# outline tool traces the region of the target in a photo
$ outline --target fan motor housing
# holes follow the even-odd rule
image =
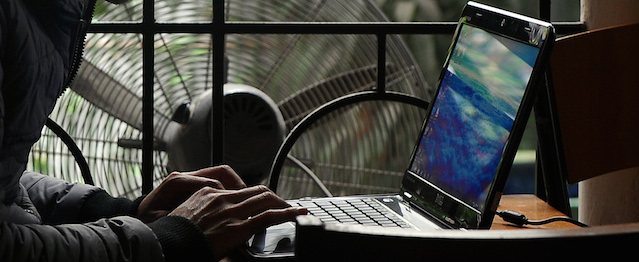
[[[268,176],[274,159],[284,138],[286,129],[283,117],[278,107],[270,97],[258,89],[250,86],[241,84],[227,83],[224,88],[224,163],[232,167],[242,178],[246,184],[252,185],[260,183]],[[167,146],[169,161],[168,167],[170,171],[190,171],[210,166],[211,160],[211,147],[216,145],[211,144],[211,119],[212,97],[211,90],[207,90],[195,99],[189,106],[190,117],[183,125],[181,129]]]

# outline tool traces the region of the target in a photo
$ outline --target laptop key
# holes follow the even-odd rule
[[[356,219],[359,218],[369,218],[368,216],[362,213],[358,213],[356,214],[350,214],[351,216],[352,217]]]
[[[355,224],[359,224],[359,222],[358,222],[353,219],[349,217],[350,218],[342,218],[337,220],[341,223]]]
[[[341,210],[347,213],[360,213],[362,212],[358,212],[360,211],[354,207],[350,206],[348,207],[339,208],[341,209]]]
[[[321,208],[317,207],[308,207],[307,210],[311,213],[323,212],[323,210]]]
[[[356,219],[359,223],[367,225],[372,224],[379,225],[379,223],[375,222],[375,221],[368,218],[365,218],[361,219]]]
[[[338,206],[347,206],[350,204],[346,201],[342,200],[333,200],[335,201],[330,201],[333,205]]]
[[[321,221],[325,223],[339,223],[341,222],[331,217],[326,217],[328,218],[320,218]]]
[[[401,227],[411,227],[395,216],[381,205],[371,199],[350,199],[348,200],[316,201],[300,201],[296,203],[299,206],[305,207],[309,210],[309,214],[317,217],[325,223],[359,224],[366,226]]]
[[[297,205],[304,207],[310,208],[311,207],[317,207],[317,204],[313,202],[309,201],[300,201],[295,203],[297,203]]]

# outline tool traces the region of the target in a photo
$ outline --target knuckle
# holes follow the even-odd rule
[[[217,190],[213,189],[213,193],[211,196],[211,202],[218,205],[221,205],[228,202],[230,203],[230,201],[228,201],[229,196],[228,194],[218,193]]]
[[[269,192],[271,192],[272,194],[272,192],[267,186],[263,185],[258,185],[256,186],[255,186],[258,191]]]
[[[217,166],[216,168],[221,171],[227,173],[235,173],[235,171],[228,165],[224,164],[224,165]]]
[[[223,188],[223,184],[219,181],[215,179],[211,179],[210,182],[211,186],[215,188]]]
[[[269,199],[278,198],[276,194],[275,194],[271,191],[266,191],[261,193],[261,197],[265,199]]]
[[[263,203],[261,204],[270,208],[280,208],[284,207],[285,203],[285,201],[283,200],[277,195],[271,191],[265,191],[256,196],[258,202]]]
[[[207,187],[203,187],[197,191],[200,193],[206,195],[213,194],[217,193],[217,190],[215,188]]]
[[[213,210],[219,210],[221,211],[226,209],[227,207],[226,202],[221,196],[220,198],[220,194],[216,194],[213,192],[209,192],[209,193],[205,195],[205,197],[201,199],[202,205],[206,207],[206,209]]]
[[[180,172],[174,171],[172,172],[168,175],[166,180],[178,179],[182,174]]]

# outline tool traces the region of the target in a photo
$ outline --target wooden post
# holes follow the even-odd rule
[[[579,220],[591,225],[614,224],[639,221],[639,177],[639,167],[635,167],[602,175],[597,177],[585,180],[579,184]],[[582,0],[581,18],[590,30],[612,26],[639,22],[639,1],[629,0]],[[608,66],[624,66],[611,64]],[[600,61],[604,64],[608,61]]]

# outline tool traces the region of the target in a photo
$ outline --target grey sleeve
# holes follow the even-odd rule
[[[28,192],[29,198],[40,214],[44,223],[51,224],[56,224],[78,222],[81,209],[83,204],[87,197],[95,193],[103,190],[97,187],[78,183],[70,183],[66,181],[49,176],[31,172],[25,172],[21,177],[20,182]]]
[[[30,199],[40,214],[45,225],[37,224],[15,224],[2,220],[2,214],[6,212],[0,212],[0,257],[0,261],[163,261],[162,247],[154,233],[150,228],[138,219],[126,216],[120,216],[83,224],[68,224],[78,220],[85,200],[90,196],[103,190],[97,187],[76,183],[70,183],[56,178],[35,173],[25,172],[20,181],[27,191]],[[0,209],[6,209],[5,205],[0,205]]]
[[[69,224],[53,226],[36,224],[24,225],[0,222],[0,261],[146,261],[163,261],[162,249],[153,232],[139,220],[129,217],[117,217],[109,219],[103,219],[92,223],[82,224]]]

